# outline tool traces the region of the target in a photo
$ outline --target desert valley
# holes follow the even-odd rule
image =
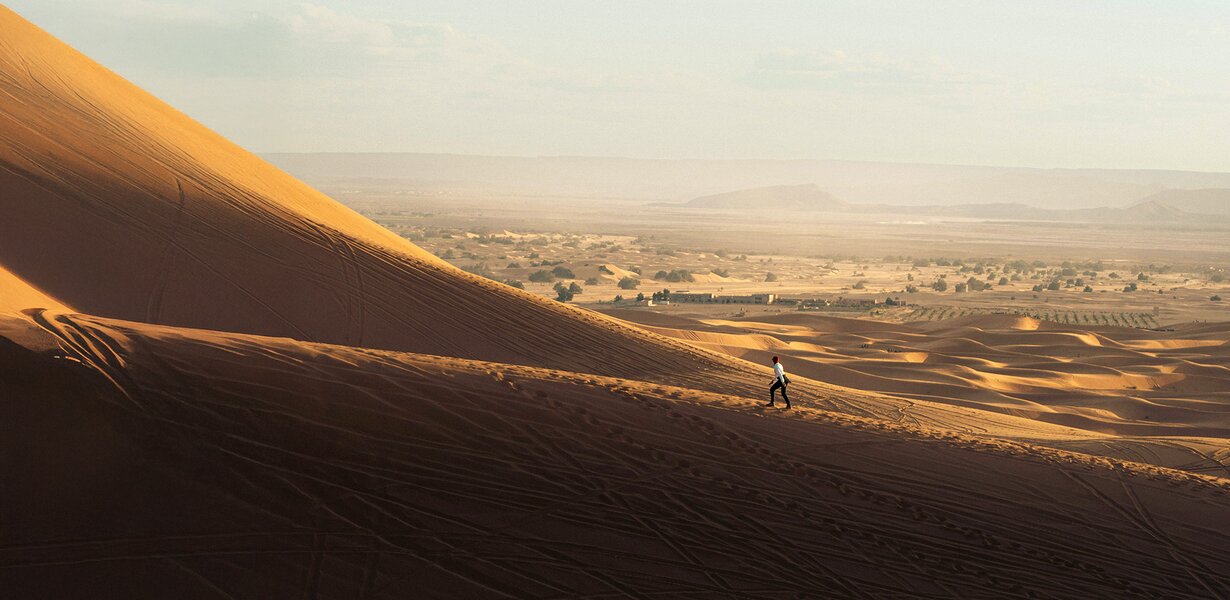
[[[5,8],[0,9],[0,596],[18,598],[1230,598],[1230,215],[1230,174],[1172,172],[1065,172],[851,163],[746,163],[494,158],[416,155],[251,154]],[[792,409],[765,406],[775,354],[790,372]]]

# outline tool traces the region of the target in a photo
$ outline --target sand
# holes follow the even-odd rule
[[[1203,325],[1156,337],[953,322],[917,331],[782,316],[780,322],[659,320],[645,326],[546,300],[461,272],[247,153],[77,53],[6,9],[0,9],[0,441],[0,590],[14,597],[238,598],[709,597],[798,598],[1227,597],[1230,538],[1221,530],[1230,508],[1222,419],[1215,406],[1226,329]],[[1184,389],[1169,402],[1162,429],[1123,433],[1088,426],[1118,418],[1134,400],[1115,383],[1161,380]],[[796,409],[764,408],[768,351],[791,357]],[[1055,410],[1044,398],[1077,383],[1107,393],[1084,412]],[[1211,406],[1196,420],[1193,399]]]
[[[690,319],[681,315],[661,315],[641,310],[613,310],[609,313],[642,324],[652,331],[719,352],[758,362],[767,362],[772,355],[781,355],[791,373],[839,386],[882,392],[901,397],[964,406],[1107,434],[1167,439],[1170,444],[1206,446],[1209,439],[1230,440],[1230,324],[1193,326],[1164,331],[1106,327],[1084,329],[1012,315],[989,315],[922,323],[890,323],[796,313],[735,319]],[[1222,440],[1216,452],[1195,451],[1206,459],[1171,464],[1229,474],[1230,454]],[[1134,460],[1157,462],[1146,453]]]
[[[84,597],[102,588],[127,597],[153,597],[175,589],[177,597],[402,597],[412,588],[416,597],[710,597],[1126,597],[1211,598],[1226,590],[1229,540],[1221,530],[1230,496],[1224,480],[1015,444],[916,429],[803,408],[786,415],[741,397],[534,368],[39,312],[1,320],[0,331],[25,345],[2,345],[5,364],[21,367],[24,378],[4,384],[27,401],[5,403],[2,423],[23,423],[4,437],[5,457],[39,456],[38,469],[6,469],[6,479],[28,491],[3,504],[7,546],[0,550],[0,585],[20,596]]]

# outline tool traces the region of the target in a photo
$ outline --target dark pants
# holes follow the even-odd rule
[[[775,392],[780,389],[783,400],[785,401],[788,408],[792,406],[787,395],[787,385],[782,383],[781,381],[775,381],[770,388],[770,406],[775,402]]]

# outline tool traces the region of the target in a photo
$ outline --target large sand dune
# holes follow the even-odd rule
[[[1218,598],[1230,588],[1230,539],[1219,527],[1230,510],[1230,485],[1211,478],[1020,445],[913,429],[803,408],[785,417],[751,400],[633,381],[490,363],[145,325],[38,311],[0,321],[0,359],[21,376],[2,379],[3,404],[5,479],[13,491],[0,506],[6,537],[0,552],[0,587],[18,597],[84,597],[105,590],[114,596],[199,598],[316,597],[435,597],[1060,598],[1121,597]]]
[[[6,9],[0,8],[0,184],[4,213],[0,221],[0,266],[62,303],[90,313],[146,322],[293,337],[298,339],[516,362],[619,375],[664,373],[701,358],[699,354],[610,321],[461,272],[234,145],[59,42]],[[732,364],[721,358],[709,358],[726,369]]]

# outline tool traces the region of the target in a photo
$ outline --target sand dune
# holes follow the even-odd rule
[[[1217,526],[1230,509],[1230,484],[1169,470],[802,409],[790,415],[764,409],[753,400],[638,382],[540,369],[37,312],[0,320],[0,358],[23,376],[0,379],[3,395],[27,400],[0,404],[0,423],[22,423],[4,434],[4,480],[23,492],[0,502],[6,542],[0,550],[0,587],[17,597],[159,596],[172,589],[178,598],[307,597],[458,597],[1122,597],[1212,598],[1230,588],[1230,539]]]
[[[0,265],[60,302],[90,313],[147,322],[522,363],[625,376],[656,368],[663,374],[685,361],[712,360],[724,370],[736,367],[604,319],[460,272],[399,237],[263,162],[67,47],[6,9],[0,9],[0,186],[6,191],[0,228]]]
[[[1225,394],[1230,388],[1230,349],[1226,327],[1180,327],[1170,333],[1109,327],[1086,331],[1009,315],[993,315],[936,322],[901,324],[790,313],[743,319],[692,319],[672,314],[667,328],[661,316],[626,310],[611,314],[644,324],[655,332],[755,362],[765,362],[772,353],[785,356],[791,372],[831,384],[934,402],[944,402],[1109,434],[1164,437],[1175,436],[1182,445],[1189,438],[1230,439],[1230,405]]]
[[[0,312],[11,312],[33,307],[38,308],[62,310],[66,311],[70,308],[0,266]]]

